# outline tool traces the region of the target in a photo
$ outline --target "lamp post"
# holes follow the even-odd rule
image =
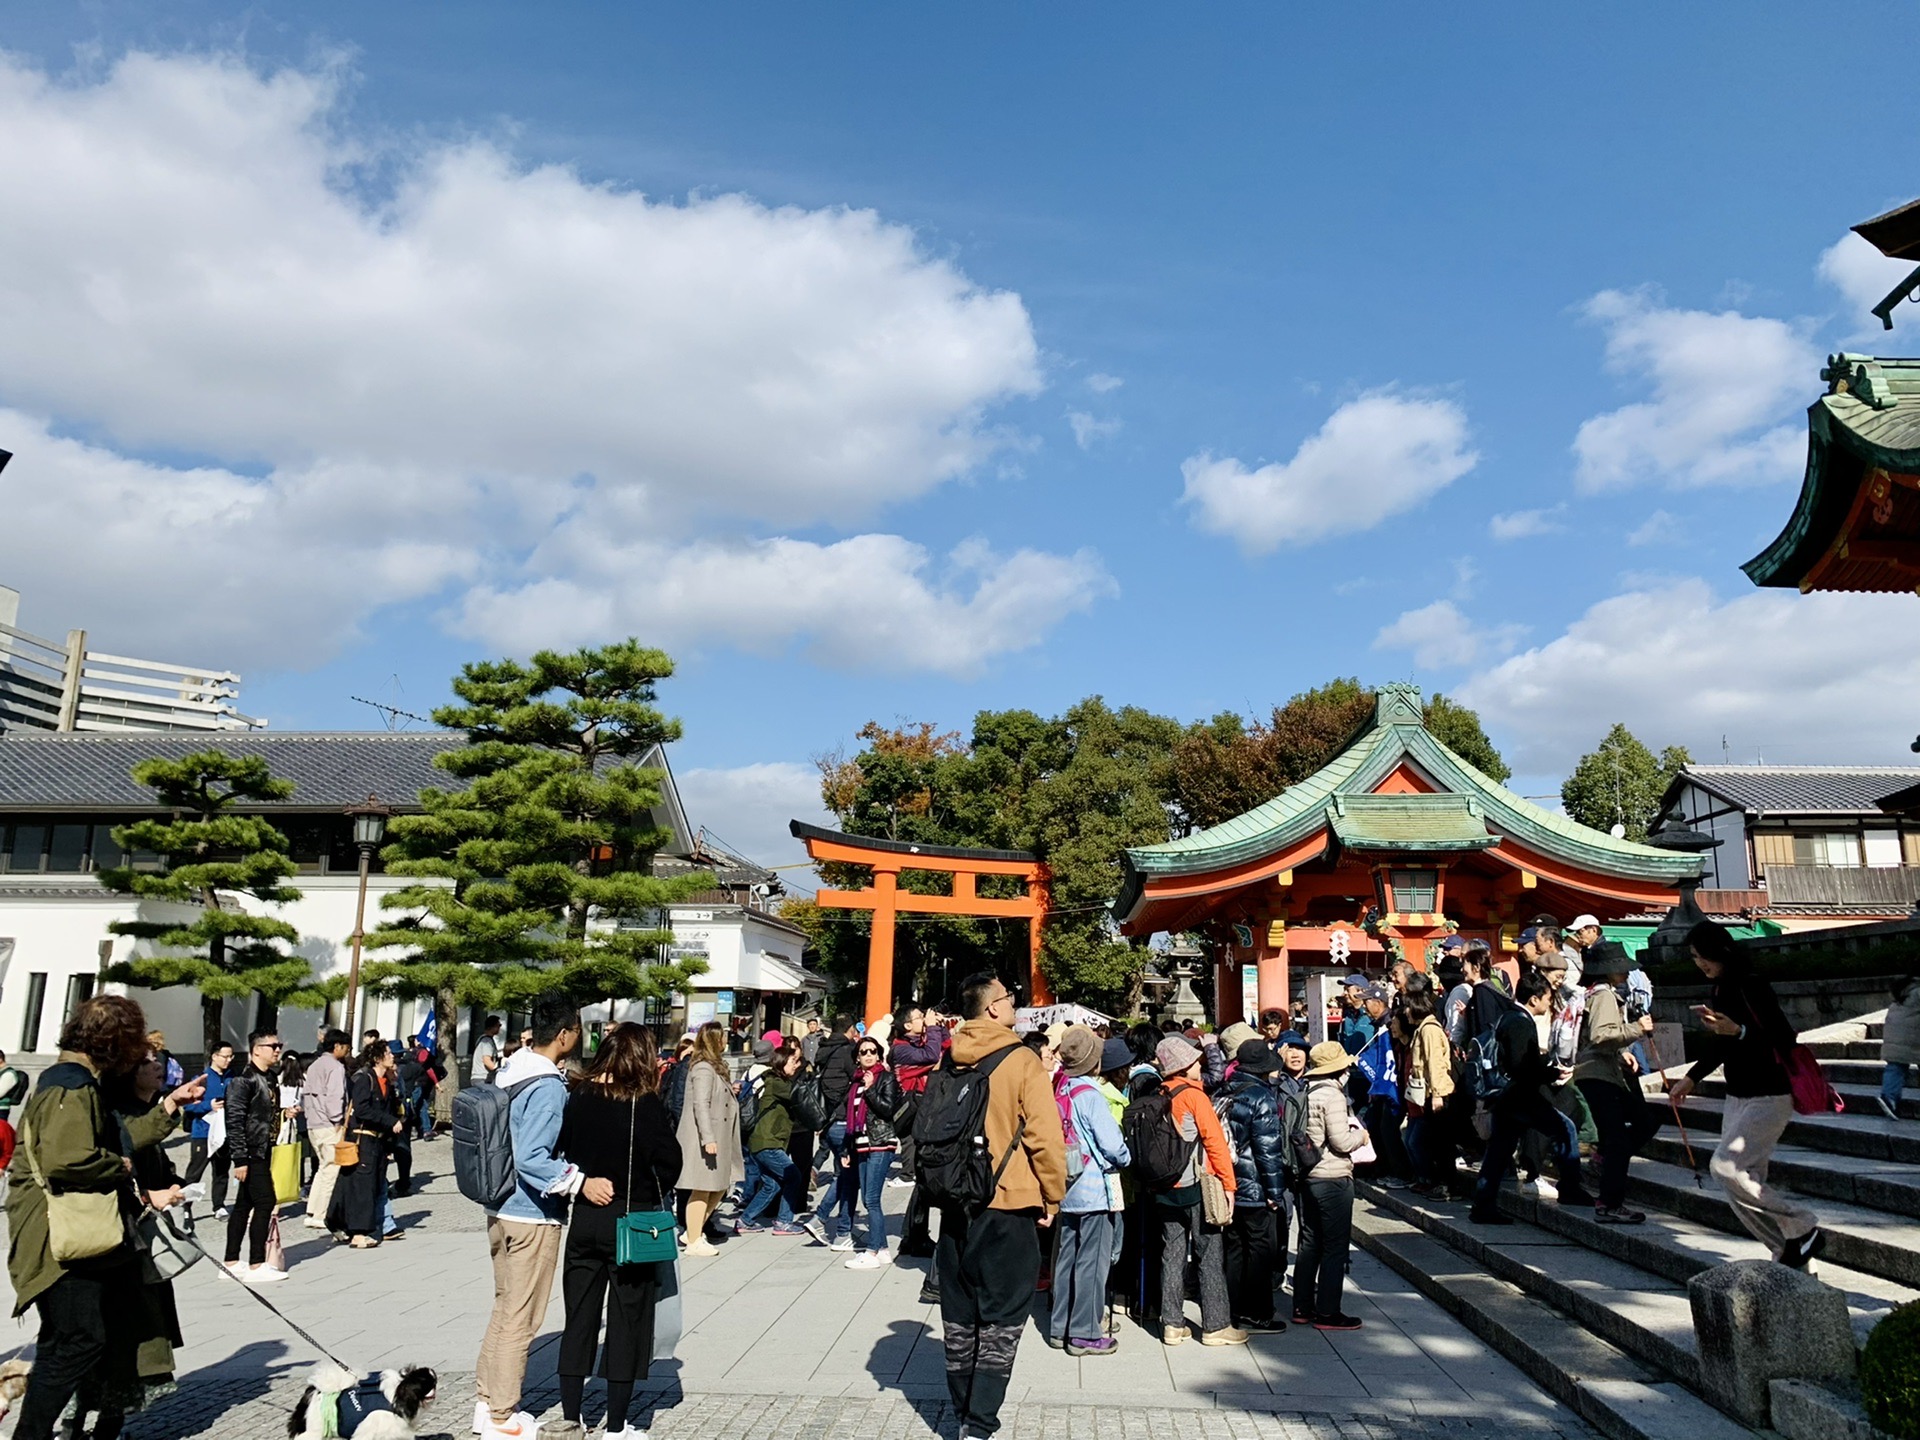
[[[355,1029],[364,925],[364,918],[372,854],[382,843],[390,811],[371,793],[364,804],[345,808],[345,812],[352,820],[352,838],[359,850],[358,895],[347,990],[344,1028],[351,1041],[357,1039]]]

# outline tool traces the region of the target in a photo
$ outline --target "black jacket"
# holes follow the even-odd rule
[[[1724,1064],[1725,1094],[1736,1099],[1783,1095],[1792,1091],[1781,1057],[1796,1043],[1797,1035],[1781,1009],[1769,983],[1758,975],[1727,973],[1715,981],[1708,1005],[1717,1013],[1746,1027],[1740,1036],[1722,1036],[1707,1031],[1701,1036],[1698,1051],[1701,1057],[1687,1073],[1696,1084]]]
[[[362,1067],[355,1070],[349,1077],[348,1094],[352,1113],[350,1125],[357,1138],[365,1139],[368,1133],[391,1145],[395,1132],[394,1127],[403,1121],[403,1106],[397,1073],[389,1079],[390,1095],[382,1095],[375,1075],[371,1068]]]
[[[832,1034],[823,1039],[817,1053],[815,1068],[820,1077],[822,1092],[828,1106],[829,1124],[842,1118],[856,1067],[854,1044],[842,1034]]]
[[[234,1168],[256,1164],[269,1165],[280,1127],[279,1085],[277,1077],[249,1064],[241,1074],[229,1081],[224,1099],[230,1163]]]
[[[1493,1103],[1496,1108],[1515,1107],[1538,1095],[1540,1088],[1552,1079],[1545,1054],[1540,1045],[1534,1016],[1522,1006],[1512,1003],[1498,1018],[1495,1033],[1502,1068],[1510,1079],[1507,1087]]]
[[[1222,1092],[1228,1125],[1235,1148],[1236,1206],[1262,1206],[1285,1196],[1285,1154],[1281,1131],[1281,1118],[1275,1089],[1263,1077],[1235,1073]]]
[[[862,1149],[881,1149],[897,1147],[904,1110],[910,1118],[911,1110],[908,1098],[892,1070],[883,1068],[866,1094],[867,1122]],[[834,1118],[844,1118],[845,1101]],[[851,1081],[847,1089],[851,1094]]]

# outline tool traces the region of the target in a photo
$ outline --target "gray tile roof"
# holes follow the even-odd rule
[[[1878,799],[1920,781],[1920,767],[1880,766],[1760,766],[1692,765],[1685,768],[1683,777],[1727,802],[1749,812],[1773,815],[1879,815]]]
[[[137,761],[154,757],[177,758],[212,747],[237,756],[261,755],[276,776],[293,781],[297,789],[291,799],[266,808],[290,810],[337,810],[374,794],[395,810],[417,808],[417,795],[424,788],[452,788],[453,778],[433,766],[434,756],[463,744],[463,734],[449,731],[274,733],[195,735],[132,731],[121,733],[8,734],[0,737],[0,808],[14,811],[52,809],[114,810],[152,808],[153,792],[132,782],[130,770]]]

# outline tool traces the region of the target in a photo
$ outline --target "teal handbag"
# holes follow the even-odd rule
[[[672,1212],[656,1208],[648,1211],[632,1211],[620,1217],[616,1224],[615,1239],[615,1265],[644,1264],[678,1260],[677,1219]],[[633,1116],[630,1138],[627,1193],[630,1202],[632,1194],[632,1162],[637,1139],[637,1099],[633,1105]]]

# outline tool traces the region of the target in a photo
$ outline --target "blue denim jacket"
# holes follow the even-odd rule
[[[580,1172],[555,1154],[568,1092],[557,1066],[531,1050],[521,1050],[496,1074],[496,1083],[505,1087],[541,1077],[514,1096],[511,1103],[510,1122],[517,1182],[514,1190],[497,1212],[501,1218],[526,1223],[559,1225],[565,1220],[573,1191],[579,1189]]]
[[[1097,1077],[1069,1079],[1070,1108],[1075,1131],[1087,1159],[1084,1169],[1068,1190],[1059,1208],[1066,1213],[1082,1213],[1120,1208],[1113,1202],[1118,1188],[1110,1185],[1108,1178],[1131,1163],[1131,1155]]]

